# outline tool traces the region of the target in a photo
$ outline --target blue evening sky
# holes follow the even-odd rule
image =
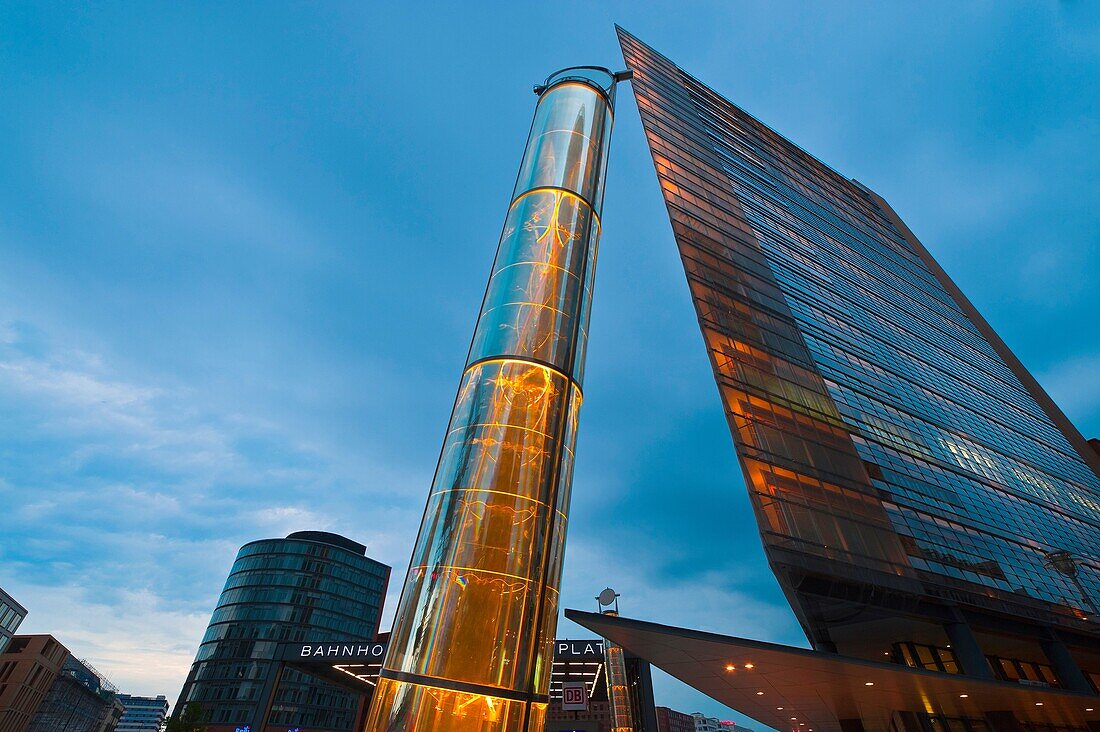
[[[616,21],[829,164],[884,194],[1087,437],[1100,435],[1100,234],[1100,4],[1085,2],[943,4],[775,3],[392,3],[2,3],[0,19],[0,584],[30,608],[24,631],[53,633],[129,692],[176,696],[237,548],[247,540],[321,528],[354,537],[395,571],[384,623],[388,625],[430,481],[535,101],[530,87],[558,67],[580,64],[622,65],[612,26]],[[623,87],[611,158],[562,604],[591,610],[600,588],[617,588],[625,615],[779,642],[804,642],[763,556],[631,94]],[[687,711],[728,712],[688,688],[661,676],[657,701]],[[585,637],[587,632],[563,621],[559,636]]]

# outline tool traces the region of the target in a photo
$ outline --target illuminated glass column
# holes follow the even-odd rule
[[[604,647],[606,678],[611,717],[611,732],[635,732],[632,697],[630,691],[630,683],[627,676],[624,649],[605,637]],[[602,615],[619,616],[617,595],[612,588],[606,588],[597,598]]]
[[[612,721],[612,732],[634,732],[634,727],[630,689],[630,683],[627,676],[623,649],[605,638],[605,645],[606,674]],[[605,614],[617,615],[618,613],[609,611]]]
[[[535,116],[401,599],[386,658],[365,729],[370,732],[416,730],[440,732],[542,730],[547,701],[582,379],[616,76],[605,69],[586,67],[559,71],[539,87]]]

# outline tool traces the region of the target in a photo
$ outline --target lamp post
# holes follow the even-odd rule
[[[1085,588],[1079,577],[1079,571],[1076,560],[1071,553],[1065,550],[1049,551],[1045,556],[1046,564],[1062,575],[1069,579],[1075,586],[1080,594],[1081,599],[1090,612],[1091,616],[1096,617],[1098,612],[1096,607]]]

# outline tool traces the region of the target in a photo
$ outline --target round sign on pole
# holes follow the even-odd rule
[[[597,598],[601,606],[611,606],[615,601],[615,599],[618,595],[612,588],[605,588],[599,595]]]

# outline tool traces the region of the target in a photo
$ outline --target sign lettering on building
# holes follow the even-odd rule
[[[578,657],[592,657],[602,659],[603,655],[603,639],[581,640],[558,639],[555,643],[555,656],[559,658]]]
[[[589,706],[587,688],[583,681],[564,681],[562,685],[563,689],[562,709],[569,711],[587,711]]]
[[[384,655],[386,648],[385,644],[377,643],[369,644],[302,644],[298,651],[298,657],[303,658],[376,658],[381,659]]]
[[[387,642],[306,642],[281,644],[277,655],[280,660],[299,662],[329,662],[340,663],[366,660],[371,663],[381,662],[386,654]],[[602,661],[604,652],[603,639],[587,639],[581,640],[559,639],[555,641],[555,658],[567,662],[571,660],[584,661]]]

